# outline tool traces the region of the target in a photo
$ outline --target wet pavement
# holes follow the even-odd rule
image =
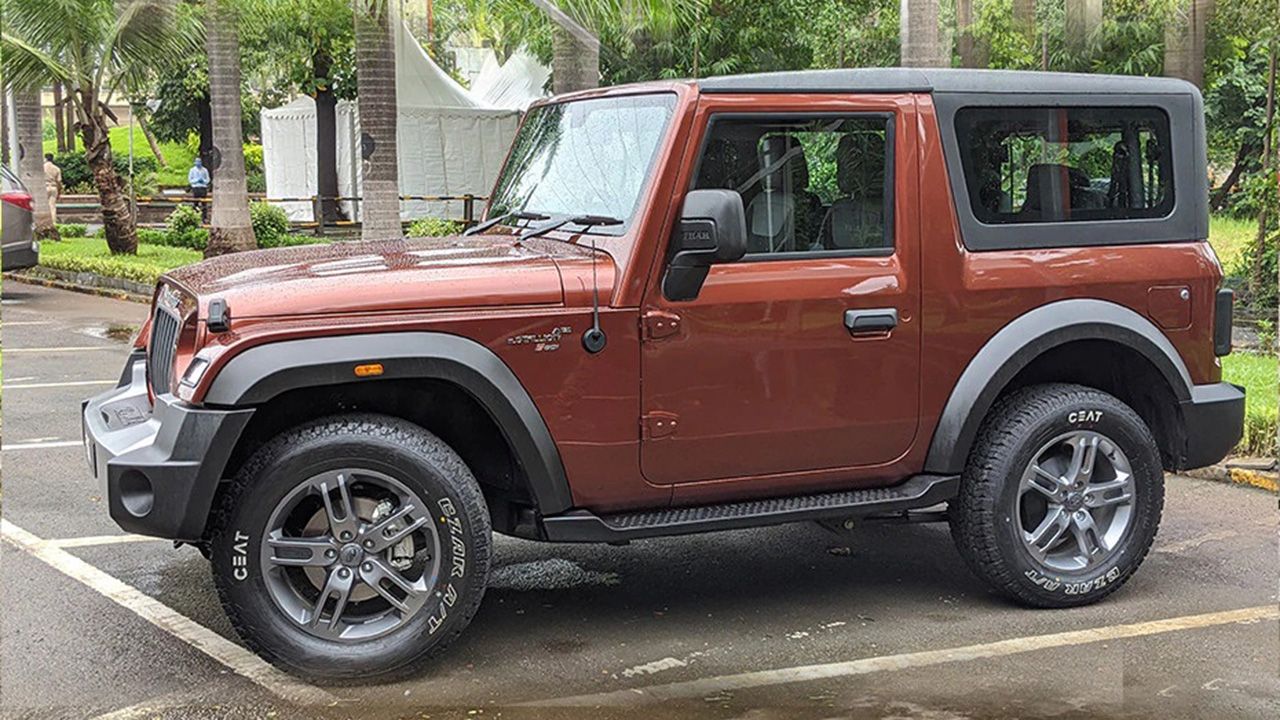
[[[0,716],[24,718],[243,717],[768,718],[1273,717],[1280,713],[1280,626],[1277,498],[1258,490],[1169,476],[1164,523],[1152,554],[1132,581],[1103,604],[1067,611],[1025,611],[992,594],[965,570],[943,525],[866,525],[841,538],[810,524],[638,542],[623,547],[547,545],[499,537],[491,588],[465,635],[419,677],[391,684],[310,686],[269,671],[239,646],[216,601],[206,562],[194,549],[122,536],[109,518],[80,446],[79,401],[112,385],[127,353],[125,328],[142,323],[145,306],[5,282],[3,308],[3,540],[0,544]]]

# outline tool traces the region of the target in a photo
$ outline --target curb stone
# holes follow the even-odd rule
[[[4,272],[3,279],[28,284],[59,289],[149,305],[152,299],[150,287],[140,283],[84,272],[67,272],[38,266],[29,270]]]
[[[1280,476],[1277,472],[1276,460],[1270,459],[1246,458],[1234,458],[1215,465],[1186,472],[1186,476],[1204,480],[1223,482],[1254,487],[1275,494],[1280,493]]]

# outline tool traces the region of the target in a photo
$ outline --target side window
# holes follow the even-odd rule
[[[748,232],[748,255],[754,257],[800,253],[882,253],[892,248],[892,117],[883,114],[835,117],[714,117],[699,162],[693,189],[717,188],[734,190],[743,196]]]
[[[1063,108],[971,107],[958,110],[955,122],[963,170],[973,212],[979,221],[990,224],[1109,220],[1164,217],[1173,210],[1169,121],[1162,111],[1152,108]]]

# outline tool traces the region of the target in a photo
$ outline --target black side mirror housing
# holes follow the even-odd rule
[[[671,258],[663,280],[663,293],[668,300],[683,301],[696,299],[712,264],[735,262],[745,255],[747,234],[744,207],[740,193],[724,189],[699,189],[689,191],[685,196],[680,218],[676,225],[671,243]]]

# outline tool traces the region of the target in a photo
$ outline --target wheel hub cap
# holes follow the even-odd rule
[[[1106,436],[1093,431],[1079,430],[1060,435],[1040,448],[1024,472],[1020,482],[1016,510],[1024,546],[1035,561],[1048,571],[1073,573],[1086,572],[1109,560],[1118,550],[1132,523],[1135,493],[1133,470],[1125,453]]]
[[[359,565],[364,556],[364,551],[360,546],[353,543],[343,547],[339,553],[339,559],[342,564],[349,567],[353,567]]]

